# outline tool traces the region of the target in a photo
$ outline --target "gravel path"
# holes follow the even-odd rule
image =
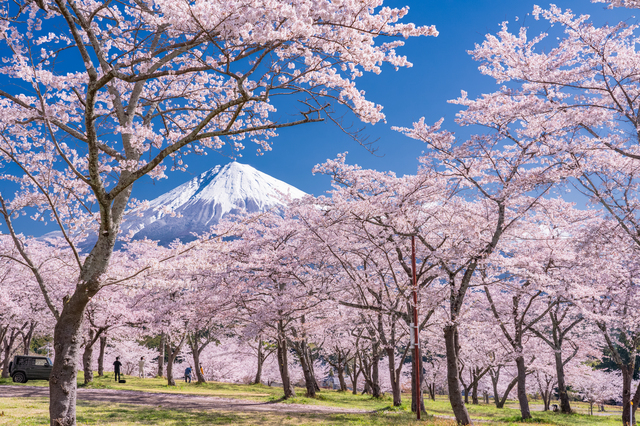
[[[302,413],[321,414],[344,413],[364,413],[369,412],[364,410],[297,404],[287,404],[202,396],[164,393],[153,393],[137,391],[102,389],[78,389],[78,400],[98,402],[146,405],[171,409],[184,409],[238,411],[274,412],[283,413]],[[49,387],[22,386],[7,386],[0,386],[0,397],[49,397]]]

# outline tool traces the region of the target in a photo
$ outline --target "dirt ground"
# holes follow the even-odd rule
[[[363,410],[296,404],[288,404],[265,402],[259,402],[246,400],[163,393],[150,393],[138,391],[103,389],[78,389],[77,399],[95,402],[115,403],[145,405],[160,407],[168,409],[187,409],[208,410],[241,411],[275,412],[282,413],[306,413],[319,414],[342,413],[363,413],[368,412]],[[0,397],[49,397],[49,387],[18,386],[0,386]]]

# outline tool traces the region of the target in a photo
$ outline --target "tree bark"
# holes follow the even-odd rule
[[[170,336],[166,336],[165,340],[166,342],[166,350],[168,354],[167,373],[167,382],[168,386],[176,386],[175,380],[173,376],[173,368],[175,360],[181,349],[184,342],[186,338],[186,333],[180,341],[176,347],[172,347]]]
[[[194,364],[194,368],[197,379],[197,383],[201,384],[205,384],[206,382],[205,378],[203,374],[200,369],[200,365],[199,358],[202,348],[198,348],[198,341],[192,341],[191,347]]]
[[[530,419],[531,417],[526,390],[526,377],[527,375],[524,357],[520,356],[516,358],[516,363],[518,375],[517,391],[521,414],[523,420]]]
[[[18,336],[18,331],[14,328],[12,328],[10,334],[5,334],[3,341],[3,359],[2,374],[2,378],[10,378],[9,369],[9,364],[12,360],[12,354],[14,347],[15,341]]]
[[[105,336],[101,336],[100,339],[100,350],[98,360],[98,373],[99,377],[103,377],[104,373],[104,357],[107,341],[107,337]]]
[[[472,404],[477,405],[479,404],[478,395],[478,381],[474,381],[472,385]]]
[[[379,350],[379,343],[375,342],[372,346],[373,346],[372,362],[371,381],[371,390],[373,398],[382,398],[381,390],[379,382],[379,363],[380,359]]]
[[[64,307],[54,328],[54,344],[55,356],[49,382],[50,400],[50,426],[76,426],[77,361],[80,350],[82,323],[83,325],[85,307],[95,292],[83,291],[76,290],[72,296],[66,300]]]
[[[461,425],[468,425],[472,424],[460,391],[460,386],[458,364],[458,356],[457,327],[454,323],[444,328],[444,335],[447,359],[447,381],[450,401],[457,423]]]
[[[167,376],[167,382],[168,386],[176,386],[176,384],[175,380],[173,376],[173,363],[175,359],[175,355],[174,355],[172,350],[170,348],[168,351],[168,355],[167,372],[166,370]]]
[[[160,377],[164,377],[164,370],[165,348],[165,336],[163,332],[160,336],[160,343],[159,347],[158,364],[157,377],[162,378]]]
[[[287,340],[284,334],[284,325],[282,319],[278,323],[277,355],[280,373],[283,386],[284,399],[295,397],[295,390],[291,384],[288,366],[288,349]]]
[[[33,336],[33,334],[37,325],[37,323],[33,321],[32,321],[28,323],[28,330],[26,333],[22,332],[23,348],[23,354],[26,356],[30,355],[29,354],[31,341]],[[23,328],[27,326],[27,324],[23,327]]]
[[[348,373],[350,377],[352,384],[352,393],[353,395],[357,395],[357,387],[358,377],[361,373],[361,369],[359,365],[358,364],[358,354],[357,352],[358,350],[356,346],[356,354],[354,355],[353,362],[353,367],[349,367],[349,371]]]
[[[306,354],[305,355],[306,347],[304,341],[302,342],[298,342],[293,345],[297,354],[299,358],[305,381],[306,392],[306,396],[310,398],[316,398],[316,387],[315,378],[310,368]]]
[[[257,370],[256,375],[254,380],[254,384],[259,384],[261,383],[261,379],[263,367],[263,365],[265,358],[263,351],[263,341],[259,339],[258,341],[257,354]]]
[[[85,347],[82,358],[84,375],[84,384],[86,385],[93,381],[92,359],[93,353],[93,345],[94,341],[95,333],[93,329],[89,328],[89,340],[85,343]]]
[[[541,394],[544,404],[544,410],[542,411],[549,411],[550,407],[551,392],[549,391],[547,391]]]
[[[395,348],[391,347],[392,348],[386,348],[387,356],[389,361],[388,366],[393,398],[393,406],[401,406],[402,403],[401,398],[401,393],[400,384],[398,380],[396,380],[395,355]]]
[[[622,402],[623,406],[622,421],[623,425],[628,425],[630,420],[631,409],[633,409],[633,415],[634,425],[636,422],[637,398],[640,392],[636,391],[636,395],[633,399],[634,401],[634,405],[629,404],[632,400],[631,393],[631,389],[633,378],[633,370],[628,367],[629,366],[625,366],[621,369],[622,371],[623,383],[623,400]]]
[[[561,351],[555,350],[555,359],[558,391],[560,403],[560,410],[562,413],[569,414],[572,412],[566,386],[564,370],[564,363],[562,359],[562,355]]]
[[[496,408],[500,409],[504,408],[504,405],[509,395],[512,390],[516,385],[518,381],[518,376],[516,375],[509,384],[506,389],[501,399],[497,390],[497,379],[493,382],[494,396]],[[493,380],[493,376],[492,379]]]
[[[345,392],[348,390],[347,387],[344,375],[344,366],[340,365],[337,369],[337,373],[340,385],[340,390],[341,392]]]

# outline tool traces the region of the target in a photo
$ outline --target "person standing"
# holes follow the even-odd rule
[[[139,376],[140,378],[144,378],[144,372],[145,360],[143,355],[140,359],[139,364]]]
[[[120,368],[122,365],[123,364],[119,361],[119,357],[116,357],[116,359],[114,363],[113,362],[114,369],[115,381],[118,382],[121,378]]]
[[[191,378],[192,370],[190,366],[186,368],[185,373],[185,382],[191,383]]]

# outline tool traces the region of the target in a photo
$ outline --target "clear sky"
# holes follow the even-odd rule
[[[365,132],[371,140],[376,140],[377,155],[371,154],[339,130],[332,122],[319,123],[281,130],[279,138],[273,139],[273,150],[260,157],[256,156],[254,147],[249,143],[238,160],[314,195],[321,195],[330,188],[329,179],[323,176],[313,176],[311,172],[313,166],[348,150],[347,162],[378,170],[392,170],[399,175],[415,173],[418,164],[417,159],[424,148],[423,144],[391,130],[392,126],[410,127],[412,123],[424,116],[429,124],[444,117],[446,129],[459,131],[453,121],[458,108],[454,105],[447,104],[447,100],[457,97],[463,89],[473,97],[496,90],[495,82],[479,73],[477,64],[467,52],[483,40],[486,34],[499,32],[501,22],[509,21],[511,30],[531,26],[532,36],[548,29],[528,15],[536,3],[531,0],[388,0],[384,4],[393,7],[410,6],[410,12],[403,22],[413,22],[418,25],[435,25],[440,33],[439,37],[424,37],[407,40],[405,46],[398,50],[413,63],[413,67],[397,71],[387,66],[380,75],[366,75],[357,81],[357,87],[366,91],[368,99],[383,105],[388,122],[366,127]],[[201,157],[190,156],[188,172],[168,172],[169,178],[155,183],[148,178],[135,184],[133,196],[139,199],[152,199],[218,164],[225,164],[233,159],[214,153]],[[596,25],[615,24],[622,20],[632,23],[638,22],[632,10],[623,9],[610,10],[603,4],[594,4],[587,0],[558,0],[555,4],[562,8],[569,8],[579,14],[589,14]],[[20,219],[21,231],[38,236],[43,230]],[[345,125],[363,126],[352,115],[345,118]],[[537,3],[542,7],[547,7],[549,3]],[[462,130],[463,135],[470,130]]]
[[[311,172],[313,166],[348,150],[347,162],[378,170],[392,170],[399,175],[415,173],[417,166],[417,158],[424,149],[423,144],[391,130],[392,126],[410,127],[412,123],[424,116],[429,124],[445,117],[445,126],[450,130],[459,130],[453,121],[459,108],[446,102],[458,96],[461,90],[467,91],[470,97],[494,91],[496,86],[493,80],[480,74],[477,64],[467,52],[484,39],[485,35],[499,31],[501,22],[508,21],[511,29],[532,25],[532,34],[547,30],[529,16],[535,4],[546,7],[550,4],[526,0],[391,0],[384,3],[393,7],[410,6],[410,11],[404,22],[413,22],[419,25],[435,25],[440,33],[438,37],[424,37],[407,40],[406,45],[398,50],[413,63],[413,68],[401,68],[398,72],[388,66],[380,75],[367,75],[357,81],[358,88],[366,91],[368,99],[383,105],[388,122],[367,127],[365,132],[371,140],[376,140],[377,155],[372,155],[329,122],[313,124],[282,130],[279,137],[273,140],[273,150],[260,157],[256,156],[250,142],[238,160],[314,195],[320,195],[330,188],[329,180],[322,176],[313,176]],[[218,164],[224,164],[232,160],[221,155],[212,154],[199,158],[190,157],[189,173],[176,172],[169,174],[169,179],[154,183],[139,182],[133,195],[140,199],[153,198]],[[634,23],[633,11],[626,9],[608,10],[605,4],[594,4],[587,0],[558,0],[555,4],[562,8],[569,8],[578,14],[589,14],[596,25],[606,23],[615,24],[622,20]],[[344,122],[357,128],[363,125],[349,115]]]

